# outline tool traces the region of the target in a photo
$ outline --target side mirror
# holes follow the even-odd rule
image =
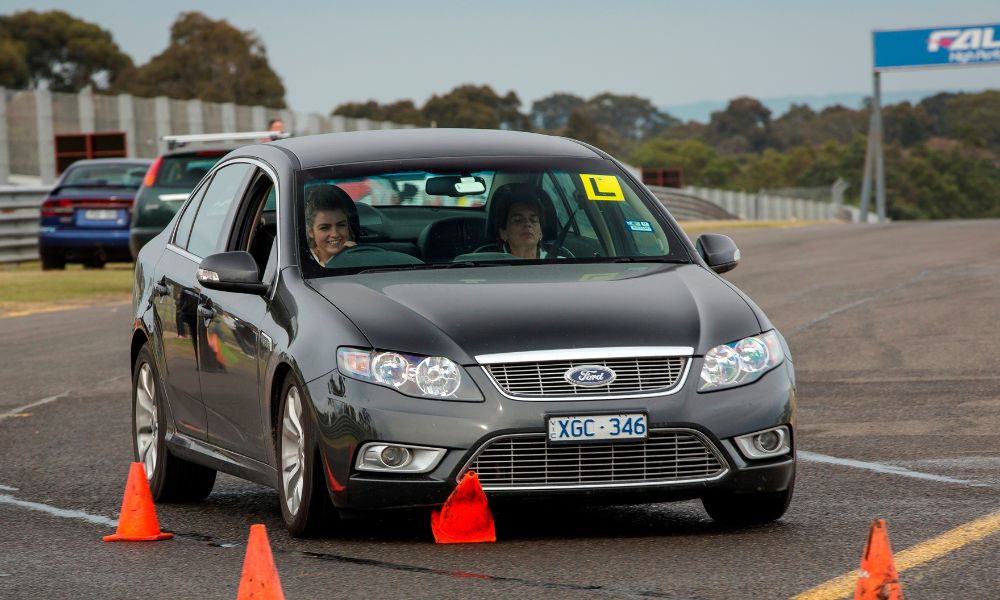
[[[260,281],[259,267],[250,253],[243,251],[234,251],[215,254],[205,257],[198,266],[197,277],[198,281],[207,288],[223,291],[263,295],[269,287]]]
[[[741,257],[740,251],[732,239],[727,236],[719,234],[706,233],[699,236],[696,241],[696,247],[699,253],[713,271],[720,274],[734,269],[738,264]]]

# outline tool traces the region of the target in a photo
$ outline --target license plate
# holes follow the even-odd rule
[[[118,217],[118,211],[113,209],[88,209],[84,211],[84,218],[88,220],[116,220]]]
[[[549,435],[549,440],[554,442],[567,441],[635,439],[647,439],[647,416],[642,413],[624,413],[626,414],[567,416],[550,417],[548,421]]]

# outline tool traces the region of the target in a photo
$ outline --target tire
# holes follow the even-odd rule
[[[132,438],[134,461],[143,463],[153,499],[158,502],[202,501],[210,494],[216,480],[216,471],[180,458],[171,454],[165,443],[166,412],[164,406],[165,399],[155,361],[147,343],[138,354],[133,374],[132,387]]]
[[[106,262],[100,259],[91,259],[87,261],[83,265],[85,269],[104,269]]]
[[[281,389],[279,411],[280,419],[275,425],[275,449],[280,478],[278,490],[283,520],[288,531],[293,537],[311,537],[330,532],[337,515],[331,502],[326,482],[319,464],[320,460],[307,404],[302,385],[293,373],[289,373]]]
[[[42,270],[63,270],[66,266],[66,261],[65,257],[60,255],[46,254],[42,253],[40,256]]]
[[[785,513],[789,505],[793,494],[794,479],[786,491],[772,493],[732,494],[702,497],[702,502],[705,509],[711,518],[721,524],[739,526],[755,525],[767,523],[777,520]]]

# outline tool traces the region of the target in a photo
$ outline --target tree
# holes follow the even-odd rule
[[[488,85],[479,86],[467,84],[455,88],[443,96],[433,95],[425,104],[422,110],[425,119],[439,127],[460,127],[521,130],[530,130],[530,123],[528,117],[519,112],[521,102],[515,92],[511,91],[504,96],[500,96]]]
[[[602,133],[599,127],[590,119],[585,110],[581,108],[572,112],[569,117],[563,135],[592,145],[596,147],[603,148],[608,144],[606,138]]]
[[[770,132],[770,119],[771,111],[764,106],[759,100],[748,97],[740,97],[730,101],[725,111],[717,111],[712,113],[706,132],[707,140],[718,146],[734,138],[742,137],[750,151],[759,152],[765,149]],[[736,148],[742,148],[745,144],[741,142]]]
[[[709,187],[725,187],[738,169],[737,164],[731,159],[722,157],[710,146],[700,139],[674,140],[662,136],[647,141],[638,147],[630,156],[628,162],[638,166],[661,168],[677,168],[681,170],[686,184]]]
[[[428,124],[427,120],[411,100],[401,100],[383,106],[373,99],[363,103],[345,103],[336,107],[331,114],[354,118],[364,118],[381,121],[388,121],[401,124],[409,124],[423,126]]]
[[[24,46],[12,38],[0,24],[0,87],[21,88],[29,86],[30,75],[25,58]]]
[[[88,86],[101,90],[106,89],[118,74],[132,65],[131,59],[119,49],[109,32],[92,23],[81,20],[61,11],[36,12],[23,11],[7,16],[0,16],[0,29],[6,31],[6,36],[0,36],[0,78],[34,88],[44,88],[61,92],[76,92]]]
[[[556,93],[532,103],[530,115],[531,122],[536,128],[544,130],[557,130],[565,128],[573,111],[585,104],[585,99],[568,93]]]
[[[197,99],[214,102],[232,102],[248,105],[262,105],[277,108],[285,108],[285,90],[280,78],[270,67],[264,45],[253,31],[240,31],[224,20],[213,20],[198,12],[186,12],[180,14],[171,28],[171,42],[166,50],[141,67],[129,69],[118,77],[115,83],[116,90],[143,96],[167,96],[180,99]]]
[[[634,141],[640,141],[655,135],[671,125],[680,124],[677,119],[659,111],[648,99],[632,95],[618,95],[610,93],[602,93],[588,100],[586,104],[589,118],[597,125],[608,127],[624,138]]]

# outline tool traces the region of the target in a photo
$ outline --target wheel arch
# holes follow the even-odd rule
[[[141,328],[136,328],[133,332],[131,341],[130,352],[130,372],[134,372],[137,358],[142,347],[149,342],[149,338],[146,332]]]

